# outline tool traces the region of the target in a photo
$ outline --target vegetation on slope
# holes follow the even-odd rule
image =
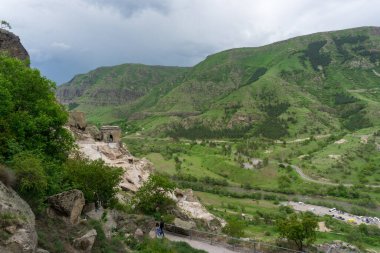
[[[99,69],[78,77],[58,89],[60,99],[68,98],[80,106],[76,109],[85,111],[94,122],[101,123],[115,122],[127,126],[127,130],[137,131],[152,135],[192,138],[237,138],[251,136],[262,136],[273,139],[298,137],[318,133],[340,132],[342,128],[352,131],[380,124],[378,117],[374,117],[380,109],[379,98],[374,96],[370,98],[352,93],[359,90],[366,96],[366,90],[378,88],[378,77],[374,71],[380,72],[378,65],[380,58],[378,28],[366,27],[333,32],[314,34],[295,38],[258,48],[245,48],[229,50],[209,56],[202,62],[189,69],[170,69],[172,75],[165,76],[159,84],[153,84],[151,77],[161,72],[157,69],[146,72],[138,70],[150,67],[124,67],[118,66]],[[98,96],[108,97],[102,89],[116,89],[116,86],[136,92],[144,90],[142,96],[132,102],[121,102],[116,105],[110,102],[102,103],[102,107],[91,104],[89,97],[96,87]],[[265,109],[284,105],[288,108],[275,115],[270,115]],[[73,96],[65,95],[64,91],[80,87],[81,91]],[[144,72],[144,79],[134,73]],[[139,87],[129,84],[134,82],[139,83]],[[129,82],[124,82],[121,78],[127,78]],[[166,78],[172,78],[170,83]]]

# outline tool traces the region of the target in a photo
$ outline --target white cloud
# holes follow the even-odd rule
[[[85,72],[95,67],[130,62],[167,65],[193,65],[212,53],[235,47],[258,46],[299,35],[322,31],[372,25],[380,25],[379,15],[380,1],[372,0],[212,0],[127,0],[123,1],[107,0],[1,0],[0,11],[2,18],[10,22],[15,33],[20,37],[27,50],[32,50],[32,65],[39,68],[49,77],[60,82],[68,80],[76,73]]]
[[[51,47],[63,50],[67,50],[71,48],[71,46],[63,42],[53,42],[51,45]]]

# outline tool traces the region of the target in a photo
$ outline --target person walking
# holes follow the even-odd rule
[[[155,230],[156,234],[156,238],[157,238],[161,239],[162,237],[162,231],[161,231],[159,223],[157,221]]]
[[[159,224],[159,225],[161,232],[163,238],[164,236],[164,222],[162,218],[162,216]]]

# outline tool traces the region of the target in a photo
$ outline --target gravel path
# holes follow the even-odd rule
[[[208,243],[195,240],[191,240],[187,238],[176,236],[168,233],[164,236],[168,239],[172,241],[182,241],[187,243],[192,247],[198,249],[203,250],[209,253],[237,253],[234,251],[227,249],[220,246],[208,244]]]

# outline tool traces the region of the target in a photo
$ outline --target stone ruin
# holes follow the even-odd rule
[[[102,141],[107,142],[119,143],[121,139],[121,130],[119,126],[102,126],[100,129]]]

